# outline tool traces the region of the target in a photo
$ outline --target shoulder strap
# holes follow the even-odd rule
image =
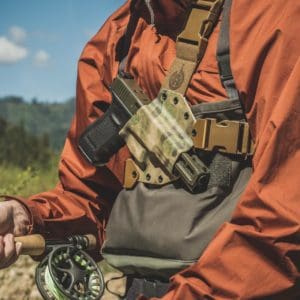
[[[206,50],[207,42],[223,6],[223,13],[221,25],[221,30],[218,43],[217,52],[217,57],[221,80],[227,92],[229,99],[234,100],[239,100],[239,95],[232,73],[230,62],[230,12],[232,4],[232,0],[194,0],[191,8],[190,15],[184,30],[178,37],[176,45],[177,51],[177,55],[175,60],[171,67],[161,88],[168,88],[184,94],[197,65],[199,64]],[[119,44],[118,58],[120,62],[119,71],[119,76],[130,78],[130,74],[125,74],[125,66],[127,62],[127,56],[130,46],[132,36],[138,20],[138,15],[134,12],[132,3],[131,8],[131,17],[126,31]]]
[[[197,67],[201,61],[205,53],[210,35],[218,21],[219,16],[222,10],[224,0],[192,0],[188,18],[184,29],[177,38],[176,45],[176,57],[162,85],[162,89],[170,89],[183,95],[184,95],[188,87],[188,85]]]
[[[232,0],[225,0],[223,10],[223,14],[221,24],[221,29],[219,37],[218,45],[217,50],[217,57],[220,75],[222,83],[225,88],[227,93],[230,100],[239,99],[239,95],[232,73],[230,59],[230,15]]]
[[[125,71],[129,51],[131,44],[131,40],[137,25],[139,17],[137,12],[135,11],[134,6],[136,2],[137,1],[132,1],[130,7],[130,16],[125,33],[124,34],[118,42],[116,52],[117,50],[117,60],[119,61],[119,65],[118,72],[119,76],[123,78],[132,78],[132,76]]]

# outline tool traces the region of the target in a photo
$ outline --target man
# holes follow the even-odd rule
[[[233,1],[230,20],[231,65],[236,85],[239,90],[256,148],[253,160],[253,173],[230,221],[223,224],[197,262],[174,276],[169,290],[162,299],[300,299],[299,279],[300,251],[299,237],[300,229],[299,191],[300,143],[299,61],[300,45],[300,4],[294,1],[253,0],[249,1]],[[17,258],[21,246],[13,243],[13,235],[27,234],[31,232],[41,232],[55,237],[75,233],[97,232],[101,246],[105,238],[104,232],[114,200],[121,189],[124,177],[123,166],[129,156],[127,148],[123,147],[104,167],[96,168],[88,164],[81,156],[77,147],[78,138],[85,128],[103,114],[103,108],[112,101],[109,86],[118,73],[119,64],[116,45],[124,33],[129,20],[130,0],[112,16],[86,46],[79,61],[78,72],[76,114],[67,138],[60,164],[60,182],[54,190],[36,195],[26,200],[18,199],[1,203],[0,216],[1,229],[0,250],[1,267],[7,267]],[[190,1],[151,0],[155,23],[155,29],[151,23],[149,12],[143,1],[136,1],[134,8],[140,12],[132,37],[125,70],[132,75],[151,99],[156,97],[167,71],[175,57],[175,38],[184,23],[186,10]],[[226,94],[219,79],[216,57],[216,53],[219,25],[213,31],[205,56],[190,82],[186,97],[191,104],[217,101]]]

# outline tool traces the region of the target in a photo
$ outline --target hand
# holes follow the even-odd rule
[[[16,244],[14,241],[14,236],[26,235],[28,233],[28,229],[30,222],[29,216],[25,207],[20,203],[14,200],[0,202],[0,269],[6,268],[15,262],[19,256],[22,248],[22,244],[17,242]]]

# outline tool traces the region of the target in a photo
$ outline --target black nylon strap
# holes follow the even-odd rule
[[[132,78],[132,76],[125,71],[127,64],[128,55],[130,48],[131,44],[131,40],[138,23],[139,16],[136,10],[135,9],[135,5],[136,1],[132,1],[130,7],[130,11],[131,13],[129,21],[127,25],[127,28],[124,35],[122,36],[117,45],[116,51],[117,53],[117,59],[119,62],[118,74],[123,78]]]
[[[170,283],[162,282],[158,280],[149,280],[142,278],[130,278],[126,279],[129,280],[128,286],[128,290],[124,299],[122,300],[136,300],[141,294],[148,298],[153,297],[161,297],[166,294],[170,286]]]
[[[229,99],[239,99],[239,95],[232,73],[230,61],[230,15],[232,0],[225,0],[223,8],[223,13],[221,25],[221,29],[218,43],[217,52],[217,58],[219,67],[220,75],[222,83],[225,88],[228,95]]]

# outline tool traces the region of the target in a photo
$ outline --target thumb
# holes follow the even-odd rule
[[[18,257],[20,255],[22,251],[22,246],[23,246],[21,242],[16,242],[16,253]]]

